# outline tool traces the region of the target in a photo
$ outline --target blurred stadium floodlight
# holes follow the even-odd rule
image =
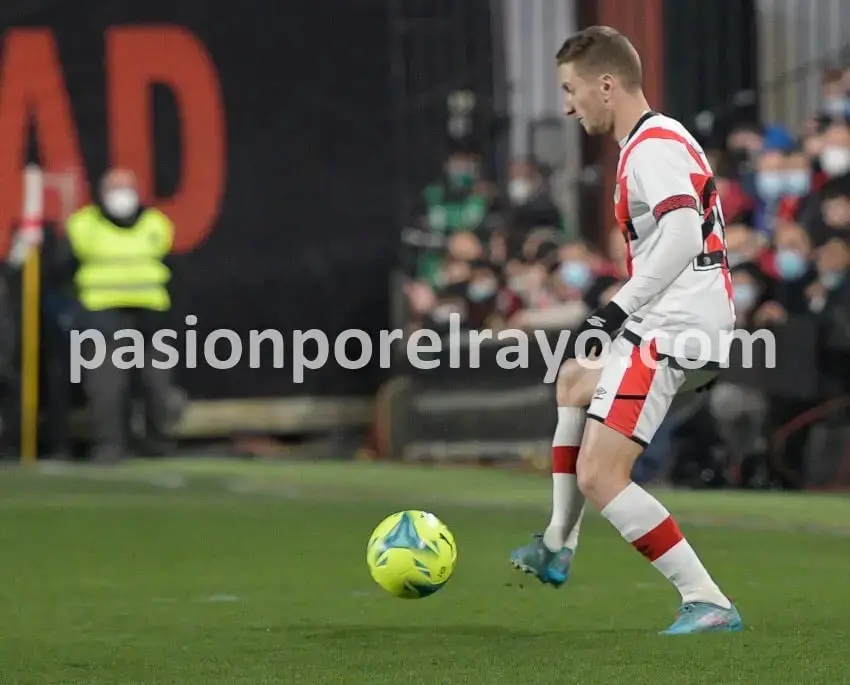
[[[471,90],[459,90],[451,93],[448,97],[447,103],[448,109],[448,115],[447,130],[449,134],[453,139],[458,140],[465,138],[472,132],[472,115],[474,111],[476,103],[476,96]]]

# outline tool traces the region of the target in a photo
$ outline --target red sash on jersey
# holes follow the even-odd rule
[[[632,276],[632,257],[630,243],[636,236],[629,212],[627,178],[623,173],[629,156],[636,146],[645,140],[654,139],[672,140],[683,144],[702,172],[701,174],[690,173],[691,182],[698,197],[703,198],[706,186],[714,177],[699,154],[685,138],[676,132],[660,127],[653,127],[641,132],[625,151],[618,165],[617,174],[617,195],[615,199],[615,216],[626,241],[626,258],[628,277]],[[723,251],[725,247],[722,240],[713,231],[705,238],[704,253]],[[703,206],[704,220],[708,220],[713,212],[717,201],[717,192],[715,188]],[[728,298],[732,300],[732,288],[728,265],[724,257],[721,266]]]

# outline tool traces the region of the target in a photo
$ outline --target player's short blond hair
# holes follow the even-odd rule
[[[639,55],[633,45],[623,34],[608,26],[591,26],[569,37],[558,51],[556,57],[558,65],[573,63],[580,72],[594,75],[610,73],[618,77],[624,86],[631,90],[642,87],[642,68]]]

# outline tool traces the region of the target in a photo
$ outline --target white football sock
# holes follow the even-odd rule
[[[732,604],[715,583],[665,507],[636,483],[631,483],[600,512],[617,528],[621,535],[649,560],[680,592],[683,603],[695,601],[707,602],[727,608]]]
[[[578,537],[585,499],[577,486],[576,467],[578,452],[584,430],[586,418],[586,409],[578,407],[559,407],[557,424],[553,440],[552,457],[552,483],[553,487],[551,520],[543,536],[543,543],[552,551],[558,551],[565,545],[574,551],[578,543]]]
[[[579,514],[564,544],[568,548],[575,551],[578,545],[579,534],[585,511],[583,496],[582,497],[582,505],[579,509]]]

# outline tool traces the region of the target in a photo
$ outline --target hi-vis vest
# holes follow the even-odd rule
[[[169,309],[171,304],[166,285],[170,278],[170,271],[163,263],[163,259],[171,250],[173,239],[173,226],[168,218],[158,210],[150,209],[143,212],[136,225],[128,228],[117,227],[107,220],[96,206],[90,205],[77,211],[66,222],[67,233],[74,253],[80,263],[74,280],[81,304],[87,309],[94,311],[113,308],[126,308],[130,307],[164,311]]]

